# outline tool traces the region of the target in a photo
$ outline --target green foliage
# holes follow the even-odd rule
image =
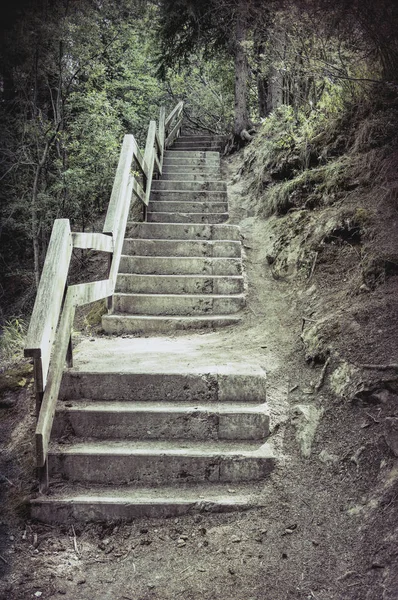
[[[5,362],[14,361],[23,357],[23,351],[27,329],[26,321],[19,317],[13,317],[6,321],[1,328],[0,339],[0,359]]]
[[[168,87],[175,101],[182,99],[184,103],[184,109],[186,126],[195,129],[199,128],[216,133],[226,133],[231,130],[233,118],[233,72],[230,61],[212,59],[206,61],[202,55],[195,55],[190,58],[188,67],[182,67],[178,71],[168,70]]]

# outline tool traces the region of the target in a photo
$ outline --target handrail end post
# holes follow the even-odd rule
[[[43,494],[47,493],[47,492],[49,488],[49,474],[48,459],[47,459],[44,464],[43,466],[37,468],[37,475],[39,483],[39,493]]]

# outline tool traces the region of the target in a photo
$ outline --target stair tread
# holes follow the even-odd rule
[[[202,299],[207,300],[209,299],[209,294],[193,294],[183,293],[185,294],[177,293],[161,293],[161,294],[142,292],[143,293],[131,292],[117,292],[113,295],[118,296],[140,297],[160,298],[164,297],[171,298],[179,298],[183,296],[185,298],[183,299],[200,300]],[[211,294],[211,300],[224,299],[240,299],[246,296],[243,292],[239,294]]]
[[[193,441],[184,439],[178,440],[117,440],[95,440],[76,441],[69,443],[60,444],[54,441],[50,445],[49,454],[77,455],[160,456],[223,457],[238,457],[274,458],[274,454],[271,445],[267,442],[263,443],[241,440],[235,442],[227,441]]]
[[[132,400],[123,401],[117,400],[112,401],[106,400],[92,400],[88,399],[70,400],[66,398],[57,407],[57,411],[107,412],[131,412],[176,413],[183,412],[188,413],[192,412],[194,413],[203,412],[229,414],[248,413],[268,413],[268,404],[229,402],[197,403],[187,402],[161,402],[145,401],[139,402]]]
[[[240,484],[232,486],[228,484],[206,483],[187,484],[182,482],[177,486],[139,487],[130,486],[116,487],[110,485],[106,486],[95,484],[87,486],[83,484],[69,483],[66,488],[64,481],[58,485],[55,481],[51,486],[52,495],[39,497],[31,500],[32,503],[53,503],[59,499],[66,501],[92,502],[98,500],[108,502],[118,502],[125,503],[127,499],[130,502],[162,502],[171,500],[176,503],[193,502],[202,502],[208,499],[239,503],[253,497],[253,492],[256,488],[255,484],[249,486]]]

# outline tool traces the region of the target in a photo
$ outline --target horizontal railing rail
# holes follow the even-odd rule
[[[41,481],[41,490],[48,488],[48,465],[47,458],[52,426],[65,363],[71,367],[73,363],[71,334],[76,307],[102,299],[111,298],[115,289],[123,243],[133,194],[147,207],[149,201],[153,176],[162,173],[164,151],[181,132],[183,102],[179,102],[166,119],[164,106],[160,111],[158,127],[155,121],[150,121],[144,154],[142,154],[133,135],[129,134],[124,137],[109,204],[102,233],[71,232],[69,219],[57,219],[54,223],[26,339],[24,356],[33,357],[37,420],[35,436],[36,444],[36,461]],[[68,286],[67,280],[73,248],[88,249],[110,253],[108,278],[104,280]]]

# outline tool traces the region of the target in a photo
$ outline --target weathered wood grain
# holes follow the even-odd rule
[[[57,399],[65,363],[67,350],[68,346],[75,313],[75,307],[73,301],[73,294],[71,290],[68,290],[64,304],[61,318],[57,333],[49,374],[44,394],[39,415],[35,434],[36,444],[36,458],[38,467],[43,467],[46,460]]]
[[[124,137],[123,143],[115,178],[107,213],[103,229],[103,233],[113,234],[117,228],[121,206],[128,184],[130,176],[131,167],[134,155],[138,156],[138,147],[134,136],[129,134]]]
[[[41,278],[34,306],[26,340],[24,354],[36,358],[41,358],[42,375],[41,379],[43,390],[46,382],[51,351],[54,340],[65,289],[70,260],[73,246],[69,220],[65,219],[57,219],[54,223]]]
[[[89,249],[106,252],[113,252],[113,238],[109,235],[98,233],[90,233],[72,232],[72,239],[74,248],[85,249]]]

